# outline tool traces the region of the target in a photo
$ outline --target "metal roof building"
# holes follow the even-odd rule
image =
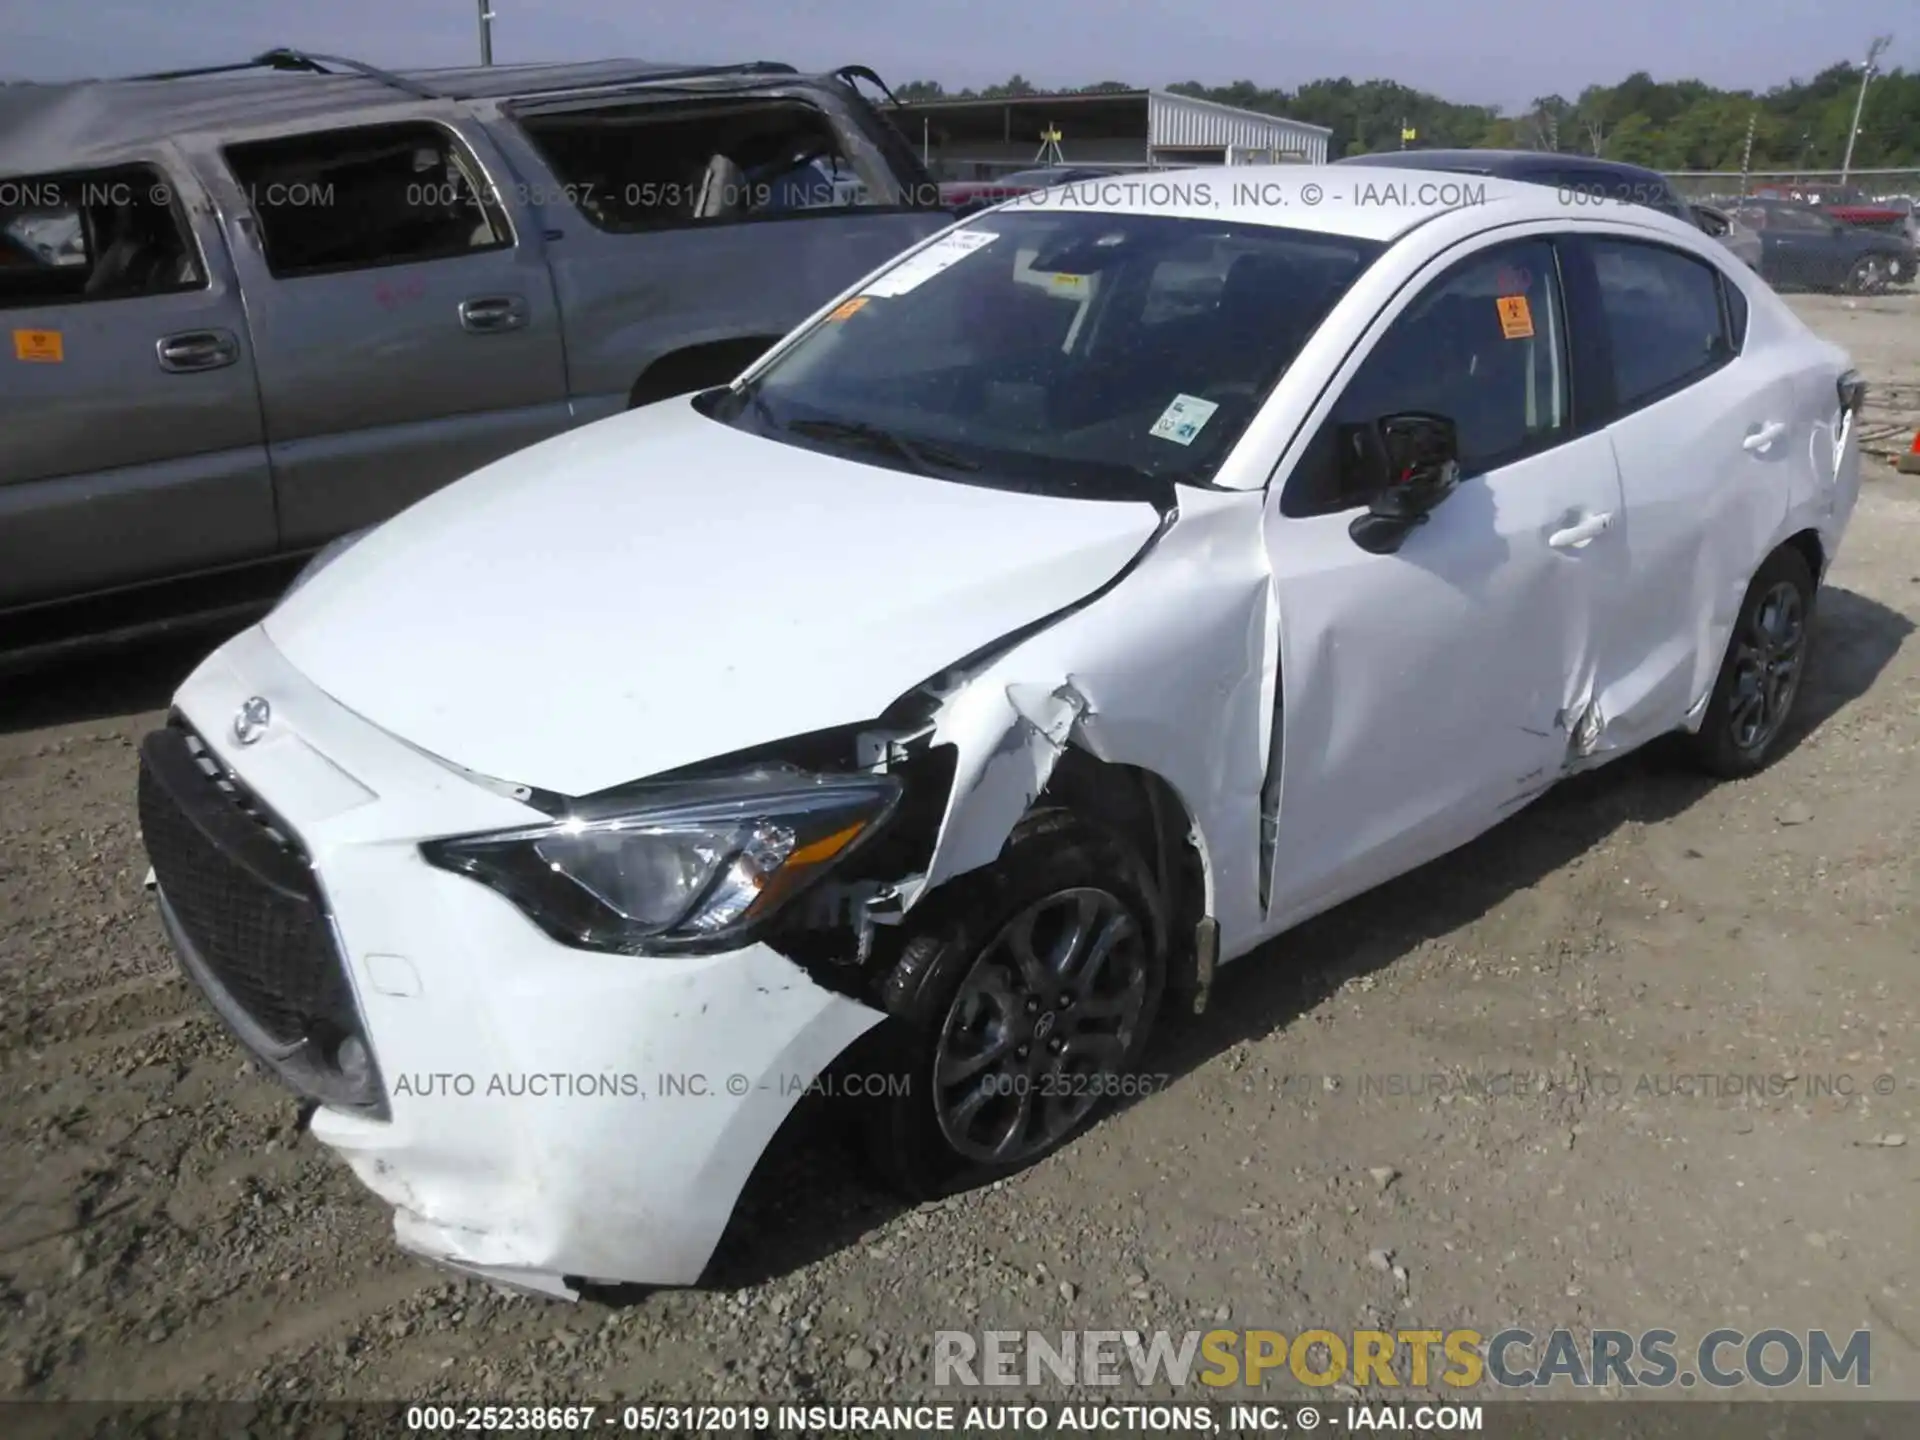
[[[943,99],[905,104],[892,112],[902,130],[940,176],[951,179],[978,179],[1042,163],[1128,168],[1290,161],[1325,164],[1330,129],[1289,118],[1245,110],[1168,91],[1144,89],[977,99]]]

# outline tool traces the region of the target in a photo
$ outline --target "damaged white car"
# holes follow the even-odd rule
[[[1700,231],[1641,207],[1563,207],[1550,189],[1488,181],[1483,205],[1423,205],[1421,176],[1292,168],[1193,173],[1076,204],[1046,192],[976,217],[896,260],[808,322],[734,384],[593,424],[494,464],[318,561],[275,612],[204,662],[143,750],[140,810],[164,919],[184,967],[250,1049],[319,1106],[311,1129],[394,1207],[400,1243],[441,1263],[562,1295],[587,1282],[694,1283],[766,1145],[814,1077],[854,1064],[902,1081],[864,1087],[861,1124],[887,1173],[920,1195],[1020,1168],[1062,1144],[1127,1083],[1158,1012],[1203,1003],[1217,963],[1483,832],[1564,776],[1677,730],[1719,775],[1751,772],[1777,749],[1805,675],[1814,600],[1857,498],[1859,378],[1749,271]],[[1321,187],[1317,205],[1230,204],[1263,186]]]

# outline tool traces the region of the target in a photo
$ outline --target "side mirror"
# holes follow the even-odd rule
[[[1371,425],[1354,427],[1349,441],[1353,451],[1370,459],[1376,483],[1367,488],[1372,497],[1367,514],[1355,518],[1349,532],[1356,544],[1373,554],[1395,554],[1415,527],[1425,524],[1431,512],[1454,491],[1460,480],[1457,429],[1448,417],[1426,412],[1404,412],[1383,417]]]

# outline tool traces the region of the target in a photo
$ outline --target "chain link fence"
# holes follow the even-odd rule
[[[1920,169],[1855,169],[1845,174],[1837,170],[1668,172],[1668,178],[1683,197],[1696,202],[1727,200],[1769,189],[1796,193],[1817,204],[1835,203],[1842,192],[1859,194],[1874,202],[1920,203]]]

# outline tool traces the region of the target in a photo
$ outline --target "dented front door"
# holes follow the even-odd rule
[[[1572,382],[1578,335],[1571,335],[1551,238],[1541,235],[1489,244],[1435,261],[1430,275],[1374,322],[1375,340],[1313,425],[1314,439],[1291,465],[1265,521],[1279,630],[1276,718],[1260,812],[1270,921],[1287,924],[1465,842],[1551,783],[1592,737],[1595,660],[1610,626],[1609,601],[1625,572],[1622,483],[1609,437],[1575,410]],[[1453,423],[1463,480],[1392,555],[1369,554],[1348,533],[1383,477],[1353,462],[1353,430],[1408,411],[1444,416]]]
[[[1568,761],[1592,686],[1596,636],[1604,632],[1606,599],[1619,556],[1620,487],[1611,445],[1597,432],[1464,482],[1393,555],[1370,555],[1347,535],[1357,510],[1294,520],[1270,511],[1268,534],[1280,624],[1279,774],[1266,799],[1273,806],[1270,918],[1286,925],[1468,841],[1554,781]]]

